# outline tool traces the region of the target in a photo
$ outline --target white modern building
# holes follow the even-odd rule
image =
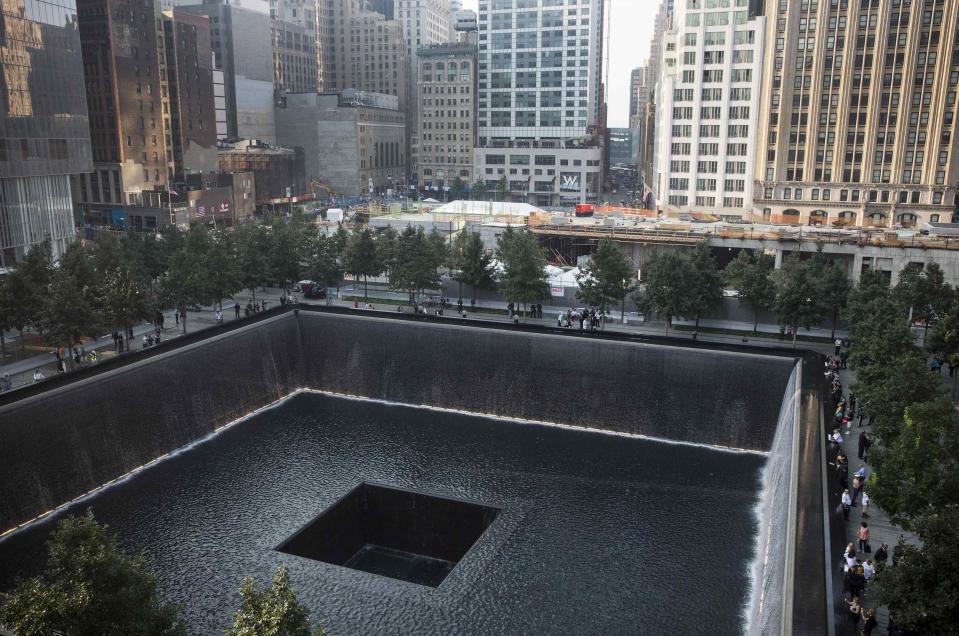
[[[487,189],[494,192],[505,180],[512,199],[543,206],[571,205],[594,198],[602,188],[601,112],[604,0],[552,0],[545,2],[526,0],[484,0],[479,4],[478,45],[478,141],[474,159],[477,177],[486,181]]]
[[[671,26],[664,32],[661,74],[655,90],[656,108],[654,173],[653,188],[659,208],[668,213],[699,212],[718,215],[745,215],[753,205],[754,185],[753,181],[759,98],[761,83],[765,17],[751,12],[748,0],[688,0],[674,5]]]

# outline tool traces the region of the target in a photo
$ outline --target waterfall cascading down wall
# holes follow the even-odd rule
[[[774,445],[774,424],[793,365],[791,358],[733,353],[445,323],[431,323],[319,311],[290,312],[180,347],[171,342],[169,351],[99,375],[83,376],[66,385],[0,407],[0,532],[23,523],[213,432],[216,428],[301,388],[650,436],[676,441],[766,451]]]
[[[749,636],[783,633],[784,620],[792,614],[784,604],[791,602],[792,590],[787,589],[792,578],[788,569],[792,561],[794,522],[798,431],[801,366],[800,362],[795,367],[785,390],[772,444],[767,461],[762,473],[762,489],[756,512],[759,527],[756,539],[756,557],[751,565],[752,595],[747,610],[746,618]]]

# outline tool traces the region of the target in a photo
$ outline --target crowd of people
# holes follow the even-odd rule
[[[824,374],[830,385],[833,407],[832,432],[827,436],[836,489],[840,496],[840,506],[843,518],[848,523],[857,523],[850,516],[851,510],[859,506],[861,512],[855,532],[856,541],[849,543],[840,558],[843,574],[843,591],[847,606],[849,619],[857,635],[870,636],[877,627],[876,608],[866,607],[863,600],[868,591],[870,583],[882,569],[889,566],[890,555],[894,566],[897,559],[894,549],[891,556],[888,543],[882,543],[874,552],[870,537],[870,499],[867,489],[868,470],[867,461],[872,442],[867,430],[871,425],[871,420],[852,392],[845,393],[839,370],[846,368],[849,346],[848,339],[836,339],[835,354],[826,360]],[[854,422],[857,430],[857,466],[855,472],[850,475],[850,463],[843,446],[853,433]],[[889,617],[889,634],[900,634],[894,623],[894,616]]]
[[[584,308],[575,310],[569,309],[565,312],[560,312],[557,316],[557,326],[564,328],[572,328],[577,322],[581,331],[592,331],[601,327],[604,320],[602,313],[593,308]]]

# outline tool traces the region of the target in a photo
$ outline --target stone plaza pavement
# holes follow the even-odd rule
[[[868,518],[862,518],[861,498],[852,509],[846,527],[847,543],[858,544],[858,533],[861,521],[867,521],[870,533],[870,543],[873,554],[884,543],[888,544],[889,555],[885,567],[891,567],[893,551],[902,535],[908,543],[917,543],[917,538],[913,533],[907,532],[891,522],[887,513],[876,506],[876,501],[870,501]],[[851,421],[848,429],[842,428],[843,441],[842,448],[849,461],[849,477],[850,491],[855,472],[864,464],[867,469],[867,479],[872,472],[867,453],[865,461],[859,459],[859,435],[863,430],[872,439],[872,431],[865,421],[860,429],[858,411],[856,417]],[[888,609],[879,605],[875,594],[868,585],[861,601],[864,607],[877,609],[878,628],[872,634],[886,634],[888,630]],[[855,372],[849,369],[840,370],[840,377],[847,398],[856,377]],[[830,492],[840,493],[834,467],[830,466],[828,472]],[[834,567],[842,569],[842,554],[837,554],[832,556]],[[864,561],[872,558],[872,554],[858,553],[859,558]],[[830,409],[825,414],[828,423],[832,421],[831,404]],[[828,461],[834,463],[836,452],[829,453]]]

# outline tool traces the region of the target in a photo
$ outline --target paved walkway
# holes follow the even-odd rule
[[[875,501],[870,502],[868,517],[864,519],[860,500],[852,509],[846,527],[847,543],[853,543],[858,547],[858,533],[861,521],[867,521],[870,533],[870,544],[874,553],[884,543],[888,544],[889,557],[885,566],[891,567],[893,550],[898,543],[900,536],[904,536],[909,543],[918,541],[914,534],[907,532],[892,523],[886,513],[875,505]],[[867,466],[867,478],[872,472],[867,453],[865,461],[860,459],[858,450],[860,433],[864,432],[871,437],[872,432],[865,419],[861,428],[859,424],[858,411],[856,416],[850,423],[849,427],[841,429],[844,440],[842,448],[849,461],[849,476],[850,492],[855,472],[863,465]],[[873,634],[886,634],[888,626],[888,608],[878,606],[876,595],[868,586],[861,600],[864,607],[877,608],[878,629]],[[839,372],[847,400],[849,391],[856,378],[854,370],[846,369]],[[840,493],[835,468],[831,466],[828,472],[829,485],[833,493]],[[838,568],[842,568],[842,554],[835,554],[834,565]],[[837,452],[830,452],[827,446],[828,460],[833,463]],[[872,558],[872,554],[859,553],[859,558],[864,561]],[[828,423],[833,421],[833,414],[831,410],[824,413]]]
[[[41,353],[2,365],[0,371],[10,373],[14,388],[32,383],[33,371],[39,368],[47,378],[57,374],[53,353]],[[613,311],[614,321],[606,323],[605,330],[610,332],[662,336],[667,334],[665,322],[641,322],[636,315],[626,314],[630,324],[622,324],[620,312]],[[477,303],[477,311],[471,313],[467,303],[468,318],[475,321],[507,323],[511,320],[505,314],[483,313],[484,309],[506,310],[506,302],[482,301]],[[192,332],[215,325],[214,309],[209,307],[188,313],[188,331]],[[86,352],[96,350],[102,359],[117,355],[112,338],[108,333],[91,343],[86,343]],[[701,332],[697,337],[698,341],[741,345],[745,340],[742,335]],[[243,308],[253,296],[246,290],[223,302],[225,322],[235,320],[234,304],[238,302]],[[557,314],[569,307],[546,305],[543,319],[526,318],[525,323],[555,326]],[[176,324],[173,310],[164,311],[165,320],[162,339],[175,338],[183,333]],[[783,342],[777,337],[755,337],[749,334],[745,341],[752,346],[778,347],[789,346],[789,341]],[[278,306],[282,291],[278,288],[257,289],[256,297],[258,301],[266,300],[269,308]],[[143,323],[134,327],[133,351],[140,350],[143,335],[154,330],[152,324]],[[332,304],[343,307],[353,307],[354,291],[345,288]],[[796,346],[803,349],[811,349],[825,353],[832,349],[825,344],[800,341]],[[12,351],[20,345],[15,331],[5,334],[8,351]],[[670,329],[668,335],[681,339],[693,339],[692,332]],[[406,294],[389,291],[397,306],[405,302]],[[446,317],[451,320],[462,320],[455,307],[446,311]],[[323,305],[328,301],[298,298],[301,303]],[[361,289],[357,296],[360,300],[360,308],[364,306]],[[386,292],[376,291],[378,297]],[[241,308],[241,319],[245,316]]]

